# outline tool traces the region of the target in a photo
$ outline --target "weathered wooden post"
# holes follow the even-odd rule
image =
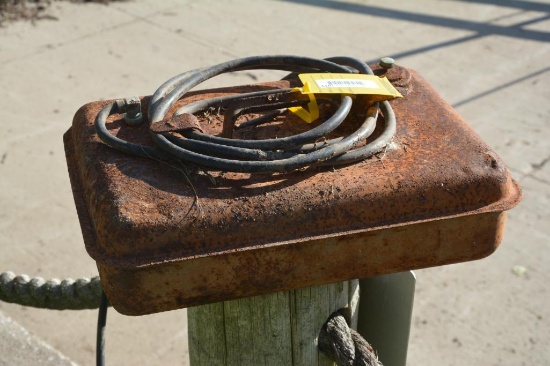
[[[188,308],[189,350],[191,365],[333,365],[334,361],[318,352],[316,341],[321,327],[331,313],[340,308],[351,308],[356,316],[359,297],[358,280],[275,293]]]
[[[331,364],[317,353],[315,341],[321,324],[331,312],[343,306],[357,313],[357,279],[476,259],[492,254],[501,241],[506,212],[520,200],[520,190],[499,158],[417,73],[385,62],[375,72],[386,80],[371,75],[366,79],[324,73],[319,87],[331,88],[353,80],[353,86],[375,89],[392,83],[405,98],[373,105],[377,97],[313,95],[290,89],[300,84],[294,79],[241,87],[186,93],[200,82],[222,72],[259,67],[282,67],[289,70],[349,73],[339,62],[365,73],[371,71],[359,60],[336,58],[332,62],[282,56],[238,60],[176,76],[165,84],[152,97],[141,100],[149,106],[147,124],[135,125],[141,118],[138,98],[90,103],[80,109],[64,139],[72,187],[87,250],[97,262],[104,291],[114,308],[125,315],[138,315],[189,307],[190,348],[192,365],[290,365]],[[307,119],[319,112],[321,121],[311,126],[280,108],[310,108],[301,115]],[[233,132],[235,120],[244,113],[252,117]],[[371,301],[367,293],[360,301]],[[234,134],[235,139],[220,138]]]

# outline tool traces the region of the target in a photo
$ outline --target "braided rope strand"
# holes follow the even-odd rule
[[[25,306],[48,309],[59,310],[71,310],[94,309],[99,307],[102,290],[99,277],[87,278],[82,278],[75,280],[68,278],[63,280],[55,279],[51,279],[47,281],[40,277],[31,278],[26,275],[21,275],[17,276],[12,272],[5,272],[0,275],[0,300],[6,302],[19,304]]]
[[[331,314],[323,326],[319,334],[318,343],[318,347],[321,352],[333,360],[334,360],[337,366],[383,366],[379,360],[371,345],[356,331],[350,328],[348,324],[349,319],[349,309],[344,308],[338,310]]]

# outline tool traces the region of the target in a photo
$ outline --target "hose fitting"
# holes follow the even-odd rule
[[[125,113],[124,119],[126,124],[133,126],[141,124],[143,120],[143,115],[141,111],[141,101],[139,97],[135,96],[127,98],[116,100],[115,104],[119,113]]]

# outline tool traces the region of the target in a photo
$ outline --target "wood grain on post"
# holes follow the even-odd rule
[[[318,352],[317,339],[320,329],[331,313],[338,309],[346,307],[350,308],[352,315],[352,327],[356,327],[359,292],[358,280],[353,280],[327,285],[265,295],[188,308],[189,350],[191,366],[204,366],[208,365],[233,366],[261,365],[292,366],[312,365],[325,366],[334,365],[333,361]]]

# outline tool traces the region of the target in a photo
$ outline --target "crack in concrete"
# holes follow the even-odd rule
[[[548,157],[544,159],[539,163],[531,163],[531,167],[532,166],[534,171],[531,173],[541,170],[550,160],[550,156],[548,156]]]

